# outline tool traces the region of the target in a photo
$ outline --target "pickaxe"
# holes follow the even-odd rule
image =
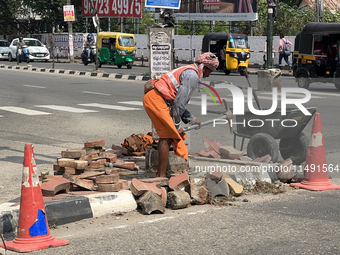
[[[230,128],[230,132],[232,132],[231,119],[232,121],[233,115],[233,114],[227,104],[226,100],[225,99],[221,100],[223,101],[226,111],[223,115],[217,118],[202,122],[201,125],[202,126],[204,126],[212,123],[217,119],[227,119]],[[190,126],[183,129],[185,133],[186,132],[189,131],[193,129],[195,129],[200,126],[197,124]],[[217,112],[220,113],[222,112]]]

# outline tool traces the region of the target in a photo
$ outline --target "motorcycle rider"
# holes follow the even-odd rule
[[[87,57],[92,59],[91,52],[91,46],[95,46],[95,43],[93,39],[92,41],[92,37],[91,34],[88,34],[87,36],[87,40],[85,42],[84,47],[85,51],[87,49],[89,49],[89,51],[87,51],[88,56]]]

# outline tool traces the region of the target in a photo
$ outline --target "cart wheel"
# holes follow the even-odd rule
[[[123,66],[121,65],[117,65],[118,68],[121,68]]]
[[[287,159],[290,158],[293,162],[293,164],[298,165],[302,164],[306,159],[307,152],[309,144],[309,141],[307,137],[304,133],[300,133],[297,137],[281,139],[279,143],[279,148],[281,155],[283,159]]]
[[[306,89],[308,89],[308,88],[310,84],[309,78],[308,78],[307,74],[303,73],[299,75],[297,80],[298,86],[298,87]]]
[[[255,158],[264,156],[268,154],[271,156],[272,162],[277,162],[277,161],[279,157],[279,149],[277,144],[275,140],[271,135],[264,133],[258,133],[250,138],[247,148],[247,154],[249,158],[255,159]]]

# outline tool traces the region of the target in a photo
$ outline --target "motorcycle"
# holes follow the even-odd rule
[[[82,53],[81,56],[82,60],[84,65],[86,66],[90,63],[94,63],[96,58],[96,45],[95,47],[94,45],[89,48],[85,48]],[[89,56],[91,57],[88,57]]]
[[[29,53],[28,46],[25,44],[23,44],[19,50],[18,48],[18,55],[20,64],[23,60],[24,61],[28,63],[30,62]]]

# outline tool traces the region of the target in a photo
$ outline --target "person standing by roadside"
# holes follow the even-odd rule
[[[168,163],[170,146],[173,144],[175,155],[188,160],[188,150],[184,142],[186,134],[180,124],[183,119],[183,113],[187,111],[186,118],[191,125],[197,124],[199,129],[202,123],[186,110],[186,106],[194,92],[203,78],[209,77],[210,73],[216,70],[219,65],[218,57],[209,51],[197,57],[195,64],[183,66],[166,73],[156,80],[152,88],[145,92],[143,99],[143,105],[156,130],[159,137],[158,148],[158,169],[155,177],[166,177],[166,168]]]
[[[287,39],[285,39],[283,34],[280,34],[280,38],[279,55],[279,67],[282,71],[282,57],[289,66],[289,72],[291,72],[292,68],[290,61],[288,60],[289,55],[286,54],[285,48],[285,44],[289,44],[290,48],[291,48],[293,44]]]

